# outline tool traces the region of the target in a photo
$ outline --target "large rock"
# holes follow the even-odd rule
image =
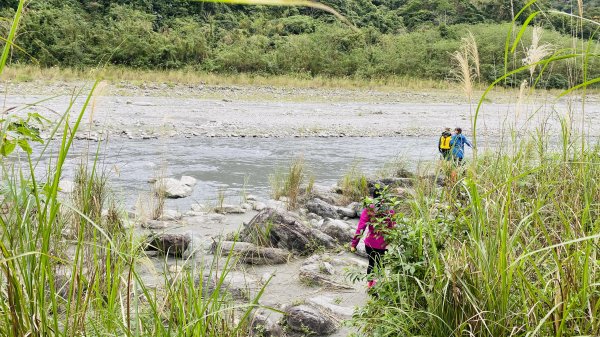
[[[300,281],[309,286],[324,286],[333,289],[342,289],[344,290],[353,289],[352,285],[345,284],[343,276],[334,266],[335,259],[328,255],[314,255],[305,261],[299,271],[299,277]]]
[[[160,191],[168,198],[184,198],[190,196],[192,192],[192,187],[185,184],[179,180],[172,178],[164,178],[157,180],[154,184],[155,190]]]
[[[179,257],[183,256],[184,252],[188,250],[191,240],[191,236],[187,234],[157,234],[150,237],[149,244],[146,249],[150,251],[158,251],[165,255],[170,255],[175,257]]]
[[[162,211],[162,213],[158,219],[158,220],[163,221],[176,221],[181,219],[182,218],[182,214],[176,210],[168,209]]]
[[[301,255],[310,253],[321,247],[328,248],[334,248],[333,238],[310,226],[300,220],[298,216],[290,212],[279,209],[266,208],[255,216],[243,229],[240,233],[241,241],[249,242],[264,246],[270,246],[288,250]]]
[[[190,187],[193,187],[195,184],[196,186],[197,181],[196,179],[190,176],[182,176],[180,180],[181,183]]]
[[[251,337],[277,337],[284,336],[283,329],[265,313],[258,313],[253,316],[250,324],[251,328]]]
[[[360,217],[361,214],[363,209],[363,206],[361,202],[353,202],[351,203],[345,207],[352,210],[355,214],[354,218],[355,217]]]
[[[343,218],[354,218],[358,217],[357,213],[354,209],[343,207],[339,207],[337,210],[338,214]]]
[[[287,262],[290,255],[288,251],[282,249],[257,246],[251,243],[243,242],[224,241],[219,244],[215,244],[215,249],[219,248],[222,255],[227,255],[230,251],[237,256],[239,256],[241,262],[256,265],[267,265],[282,264]]]
[[[212,238],[207,236],[203,236],[193,235],[187,248],[182,255],[183,259],[192,259],[198,256],[203,256],[206,254],[211,252],[214,242]]]
[[[155,220],[148,220],[144,222],[141,225],[142,228],[157,230],[164,229],[170,226],[172,224],[171,223],[167,221]]]
[[[224,278],[223,283],[225,290],[232,294],[235,298],[240,299],[246,301],[255,298],[259,291],[261,290],[262,286],[259,280],[248,274],[240,271],[234,271],[232,270],[227,273]]]
[[[340,205],[343,200],[343,196],[335,191],[335,187],[319,185],[315,184],[311,192],[312,196],[333,205]]]
[[[307,302],[322,311],[328,313],[337,317],[341,319],[351,319],[354,312],[354,308],[350,307],[341,306],[334,303],[335,301],[333,298],[325,296],[316,296],[318,297],[308,298]]]
[[[334,220],[330,219],[325,221],[321,227],[321,231],[337,240],[338,242],[343,244],[345,243],[349,243],[352,239],[354,235],[354,230],[351,225],[341,220]]]
[[[307,201],[306,207],[309,212],[316,214],[324,218],[339,219],[338,207],[331,205],[324,201],[317,198],[315,198],[308,202]]]
[[[403,177],[401,178],[386,178],[368,181],[369,191],[370,189],[371,195],[374,190],[376,185],[384,186],[388,186],[392,188],[401,187],[414,187],[415,178],[409,178]]]
[[[207,213],[209,214],[203,213],[205,214],[187,217],[183,218],[182,223],[188,225],[197,226],[201,226],[207,228],[212,228],[216,226],[219,226],[224,223],[226,219],[225,215],[221,214]]]
[[[310,306],[306,305],[299,305],[297,306],[292,306],[286,310],[287,324],[292,330],[300,332],[313,334],[319,336],[329,335],[337,330],[338,326],[337,322],[333,318]]]
[[[207,271],[202,273],[198,272],[195,273],[195,284],[197,289],[201,289],[204,296],[212,296],[213,292],[217,290],[222,294],[226,292],[232,296],[235,300],[241,300],[245,302],[256,297],[263,287],[259,280],[243,271],[231,270],[225,274],[222,280],[221,279],[223,271],[216,271],[212,270],[210,273]]]
[[[265,203],[256,201],[258,202],[256,202],[253,203],[253,209],[257,211],[261,211],[265,209],[267,207]]]
[[[224,214],[242,214],[246,212],[246,209],[242,208],[241,206],[229,205],[221,205],[223,206],[218,206],[213,209],[215,213]]]

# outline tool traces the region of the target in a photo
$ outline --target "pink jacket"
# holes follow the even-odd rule
[[[387,243],[386,243],[382,234],[374,232],[373,226],[369,224],[368,227],[368,232],[367,236],[364,241],[366,246],[376,249],[386,249]],[[356,247],[358,244],[361,236],[367,225],[370,221],[370,217],[366,208],[361,214],[355,235],[351,243],[351,247]],[[394,210],[390,210],[390,214],[394,214]],[[392,223],[388,227],[392,227],[396,224]]]

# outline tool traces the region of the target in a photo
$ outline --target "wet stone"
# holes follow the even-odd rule
[[[332,317],[325,315],[317,309],[307,305],[299,305],[291,307],[286,310],[287,324],[292,330],[305,333],[309,332],[318,336],[328,335],[336,331],[338,327],[337,322]]]
[[[186,234],[157,234],[149,237],[149,244],[145,250],[153,251],[154,250],[159,252],[164,255],[168,255],[176,257],[182,257],[184,252],[188,249],[191,239],[190,235]]]

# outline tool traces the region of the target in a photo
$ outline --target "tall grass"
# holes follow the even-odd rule
[[[600,331],[600,265],[598,261],[600,234],[600,206],[597,201],[600,196],[600,146],[582,153],[571,148],[566,161],[558,153],[546,152],[534,158],[527,155],[529,146],[523,145],[514,156],[504,154],[488,153],[479,158],[450,192],[433,188],[429,192],[415,193],[424,197],[408,201],[411,210],[392,240],[386,263],[390,272],[379,287],[380,296],[357,315],[357,322],[370,335],[395,335],[399,330],[409,335],[444,336],[548,336],[598,335]]]
[[[394,336],[398,334],[413,336],[596,336],[600,334],[600,244],[600,179],[600,143],[590,143],[583,130],[577,131],[569,120],[572,111],[559,111],[560,128],[551,139],[546,125],[540,126],[537,132],[520,139],[513,137],[512,151],[490,150],[475,158],[448,188],[417,185],[414,197],[406,201],[405,212],[398,219],[398,226],[387,239],[390,243],[385,261],[386,267],[375,290],[380,295],[356,313],[354,322],[366,336]],[[532,95],[541,76],[546,76],[555,61],[572,59],[584,69],[574,69],[578,83],[562,94],[570,94],[598,80],[586,77],[586,60],[597,57],[584,48],[579,47],[549,54],[544,51],[516,71],[500,76],[495,83],[499,83],[522,71],[532,77],[529,89]],[[506,45],[506,52],[517,47],[528,23],[541,13],[534,12],[516,35],[509,34]],[[485,97],[493,88],[494,84],[485,91],[473,119],[474,133]],[[532,53],[540,46],[535,44],[528,49]]]
[[[139,86],[146,86],[150,84],[167,84],[167,87],[173,87],[177,85],[227,85],[268,86],[302,88],[350,89],[373,88],[384,92],[402,90],[423,90],[428,89],[453,90],[457,87],[452,81],[420,78],[412,76],[399,76],[391,75],[383,77],[365,78],[359,76],[347,77],[319,75],[309,76],[305,74],[263,74],[243,73],[233,74],[208,72],[192,68],[186,68],[177,70],[137,69],[124,67],[110,66],[92,70],[88,69],[84,70],[74,68],[62,67],[45,68],[33,65],[13,65],[5,69],[2,75],[2,79],[17,83],[37,81],[47,82],[66,81],[80,81],[88,79],[92,72],[95,76],[111,83],[118,89],[128,85]]]
[[[338,184],[340,187],[346,203],[347,202],[360,201],[365,197],[369,195],[369,189],[367,175],[359,169],[358,164],[360,163],[354,163],[350,168],[344,175]]]
[[[72,104],[51,128],[50,142],[34,153],[28,142],[38,140],[35,129],[8,111],[3,115],[3,125],[0,135],[0,144],[3,150],[0,172],[2,183],[0,198],[0,320],[0,336],[73,336],[84,335],[143,336],[246,336],[249,316],[258,303],[262,290],[246,304],[235,305],[223,286],[224,280],[232,265],[232,253],[224,259],[217,255],[205,268],[203,262],[197,265],[195,260],[183,261],[184,271],[173,276],[164,274],[164,284],[156,288],[146,282],[137,269],[144,259],[145,239],[118,225],[121,219],[114,206],[107,200],[106,177],[98,169],[98,153],[91,164],[83,163],[76,175],[76,188],[72,200],[59,195],[59,183],[64,173],[64,167],[84,116],[89,109],[97,86],[95,82],[80,108],[71,119]],[[0,61],[0,73],[13,44],[24,1],[20,0]],[[45,174],[40,175],[36,169],[42,158],[49,159]],[[12,119],[18,120],[20,128],[8,129]],[[70,236],[66,230],[70,227],[75,228]]]
[[[304,185],[307,178],[306,168],[304,159],[301,155],[292,161],[286,171],[280,171],[275,173],[270,176],[271,188],[271,193],[274,199],[278,200],[282,197],[287,198],[287,204],[289,209],[296,209],[299,205],[301,196],[307,194],[311,193],[312,186],[315,182],[310,178],[307,186]]]

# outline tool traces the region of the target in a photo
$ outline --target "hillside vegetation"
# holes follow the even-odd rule
[[[315,76],[363,78],[367,79],[399,76],[443,80],[455,78],[451,54],[461,46],[461,38],[472,32],[479,46],[481,75],[479,79],[486,84],[504,73],[504,50],[508,23],[526,2],[522,0],[509,1],[477,0],[329,0],[324,2],[343,14],[355,27],[344,24],[328,13],[308,8],[227,5],[215,3],[144,0],[92,1],[88,0],[30,1],[26,10],[18,36],[19,48],[13,50],[11,62],[84,69],[108,64],[143,69],[188,69],[221,73],[247,73],[265,75],[292,75],[307,78]],[[573,46],[572,32],[583,38],[593,36],[592,28],[575,29],[575,20],[563,15],[546,14],[538,23],[546,28],[540,43],[551,44],[552,51]],[[577,76],[568,72],[565,65],[557,64],[542,79],[542,86],[557,88],[577,83]],[[568,12],[578,12],[577,1],[541,1],[527,11],[552,8]],[[528,31],[523,43],[509,61],[512,68],[521,66],[532,33]],[[585,1],[584,15],[592,18],[600,14],[598,1]],[[12,17],[14,1],[0,1],[2,17]],[[505,83],[518,85],[524,78],[515,78]],[[3,30],[9,29],[10,20],[3,23]],[[526,13],[520,17],[521,23],[528,17]]]

